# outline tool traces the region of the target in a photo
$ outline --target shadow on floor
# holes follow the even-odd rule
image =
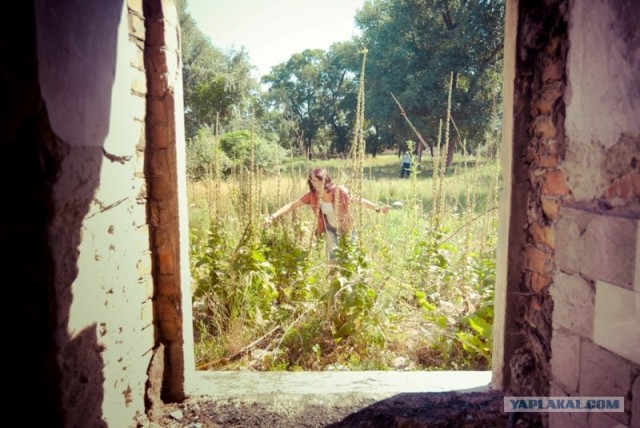
[[[503,412],[503,393],[499,391],[462,393],[456,392],[432,393],[403,393],[375,403],[349,415],[340,421],[326,426],[328,428],[361,428],[414,427],[445,428],[454,427],[458,428],[519,427],[542,427],[541,423],[537,419],[516,421],[516,414],[511,415]]]

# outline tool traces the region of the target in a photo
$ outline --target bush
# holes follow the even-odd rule
[[[240,166],[249,167],[251,162],[251,149],[252,139],[251,132],[246,130],[228,132],[220,138],[220,145],[225,154],[231,159],[234,166]],[[272,171],[277,168],[281,160],[285,158],[286,154],[286,150],[281,147],[276,143],[262,138],[254,134],[253,138],[254,150],[254,161],[257,169]]]
[[[199,181],[209,176],[214,176],[216,172],[216,165],[219,166],[221,176],[231,167],[231,162],[225,153],[218,149],[215,136],[213,130],[207,126],[199,129],[197,135],[192,139],[187,141],[186,160],[187,174],[192,181]]]

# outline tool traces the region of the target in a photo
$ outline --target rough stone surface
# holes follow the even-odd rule
[[[584,204],[571,207],[561,207],[560,218],[556,227],[556,241],[558,250],[556,254],[556,262],[558,267],[568,272],[579,272],[593,279],[601,280],[627,288],[632,289],[633,285],[636,259],[636,247],[640,221],[633,213],[629,214],[622,211],[611,211],[594,204]]]
[[[547,413],[548,427],[568,428],[582,428],[586,426],[587,422],[586,413]],[[554,380],[551,383],[549,397],[571,397]]]
[[[635,363],[640,365],[640,310],[640,293],[600,281],[596,281],[596,294],[593,339],[595,343]]]
[[[578,390],[579,380],[579,366],[577,363],[580,359],[580,337],[568,330],[562,328],[554,329],[552,340],[552,356],[551,360],[552,374],[556,382],[562,383],[564,390],[568,393],[573,393]]]
[[[571,189],[577,200],[588,200],[602,195],[614,177],[606,168],[610,162],[611,147],[622,140],[625,135],[638,135],[640,131],[640,102],[640,76],[637,71],[640,67],[640,57],[637,53],[637,40],[633,43],[631,36],[640,25],[640,16],[637,12],[637,3],[631,0],[620,1],[572,2],[572,21],[581,24],[569,26],[569,36],[572,42],[567,61],[567,73],[571,86],[566,97],[566,133],[571,142],[568,146],[566,158],[562,165],[570,178]],[[614,174],[619,176],[627,172],[619,166]],[[616,119],[611,121],[611,115],[601,112],[615,112]],[[585,61],[585,58],[602,58],[602,61]],[[590,88],[587,90],[572,90],[572,88]]]
[[[631,405],[631,419],[630,428],[640,428],[640,376],[637,376],[634,381],[631,394],[633,401]]]
[[[522,291],[534,291],[517,297],[508,310],[518,314],[515,322],[519,327],[509,363],[511,377],[509,388],[521,395],[547,395],[551,376],[550,360],[553,303],[547,292],[555,267],[554,256],[555,239],[552,223],[557,217],[558,206],[571,196],[569,179],[561,164],[564,154],[564,102],[562,98],[566,87],[565,61],[568,44],[566,14],[569,1],[555,0],[544,4],[519,2],[518,51],[515,67],[516,88],[527,88],[515,95],[515,104],[521,106],[514,118],[513,153],[521,155],[513,159],[516,177],[512,187],[512,206],[526,207],[526,213],[516,209],[511,212],[512,229],[516,224],[527,224],[526,242],[511,237],[509,252],[522,252],[514,257],[522,268],[507,279],[514,289],[510,291],[517,295]]]
[[[579,275],[568,275],[558,270],[554,276],[554,280],[550,288],[550,293],[554,301],[553,322],[555,326],[562,326],[588,339],[592,339],[593,329],[593,323],[595,303],[595,293],[592,285]]]
[[[569,194],[570,192],[567,182],[566,174],[560,170],[553,170],[546,174],[544,179],[542,188],[541,190],[543,195],[547,195],[564,196]]]
[[[554,412],[549,414],[549,427],[568,428],[585,428],[587,425],[587,413],[582,412],[572,413],[566,413]]]
[[[543,196],[541,199],[541,206],[544,214],[549,220],[554,221],[558,219],[559,215],[559,203],[557,199]]]
[[[600,396],[625,397],[625,409],[631,408],[629,398],[633,380],[640,374],[640,367],[597,345],[589,342],[583,342],[580,355],[580,377],[579,396]],[[622,413],[610,413],[612,417],[624,424],[629,424],[629,410]]]
[[[599,215],[594,215],[583,234],[582,239],[574,244],[584,248],[582,264],[582,272],[590,277],[627,288],[632,288],[635,267],[636,243],[636,236],[638,232],[638,220],[615,216]]]
[[[620,422],[612,417],[605,413],[597,412],[599,413],[592,413],[588,414],[588,418],[587,428],[620,428]]]

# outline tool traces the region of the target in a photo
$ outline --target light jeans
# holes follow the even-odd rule
[[[338,245],[338,239],[337,229],[332,227],[328,226],[325,231],[325,241],[326,251],[329,262],[335,262],[336,258],[336,252]]]

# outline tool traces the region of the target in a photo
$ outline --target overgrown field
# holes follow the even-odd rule
[[[498,196],[500,181],[497,159],[458,156],[447,170],[427,154],[409,179],[400,179],[400,160],[396,154],[364,159],[363,178],[354,181],[344,159],[312,162],[288,159],[270,173],[233,172],[225,177],[211,173],[203,180],[189,183],[192,291],[193,295],[196,366],[200,369],[307,370],[380,370],[489,369],[490,360],[495,264]],[[327,267],[323,237],[315,237],[313,211],[304,206],[266,229],[262,227],[264,216],[307,192],[306,174],[314,166],[326,167],[335,183],[347,185],[349,190],[377,203],[393,205],[387,216],[353,206],[357,225],[355,239],[344,239],[340,246],[338,267],[332,270]]]

